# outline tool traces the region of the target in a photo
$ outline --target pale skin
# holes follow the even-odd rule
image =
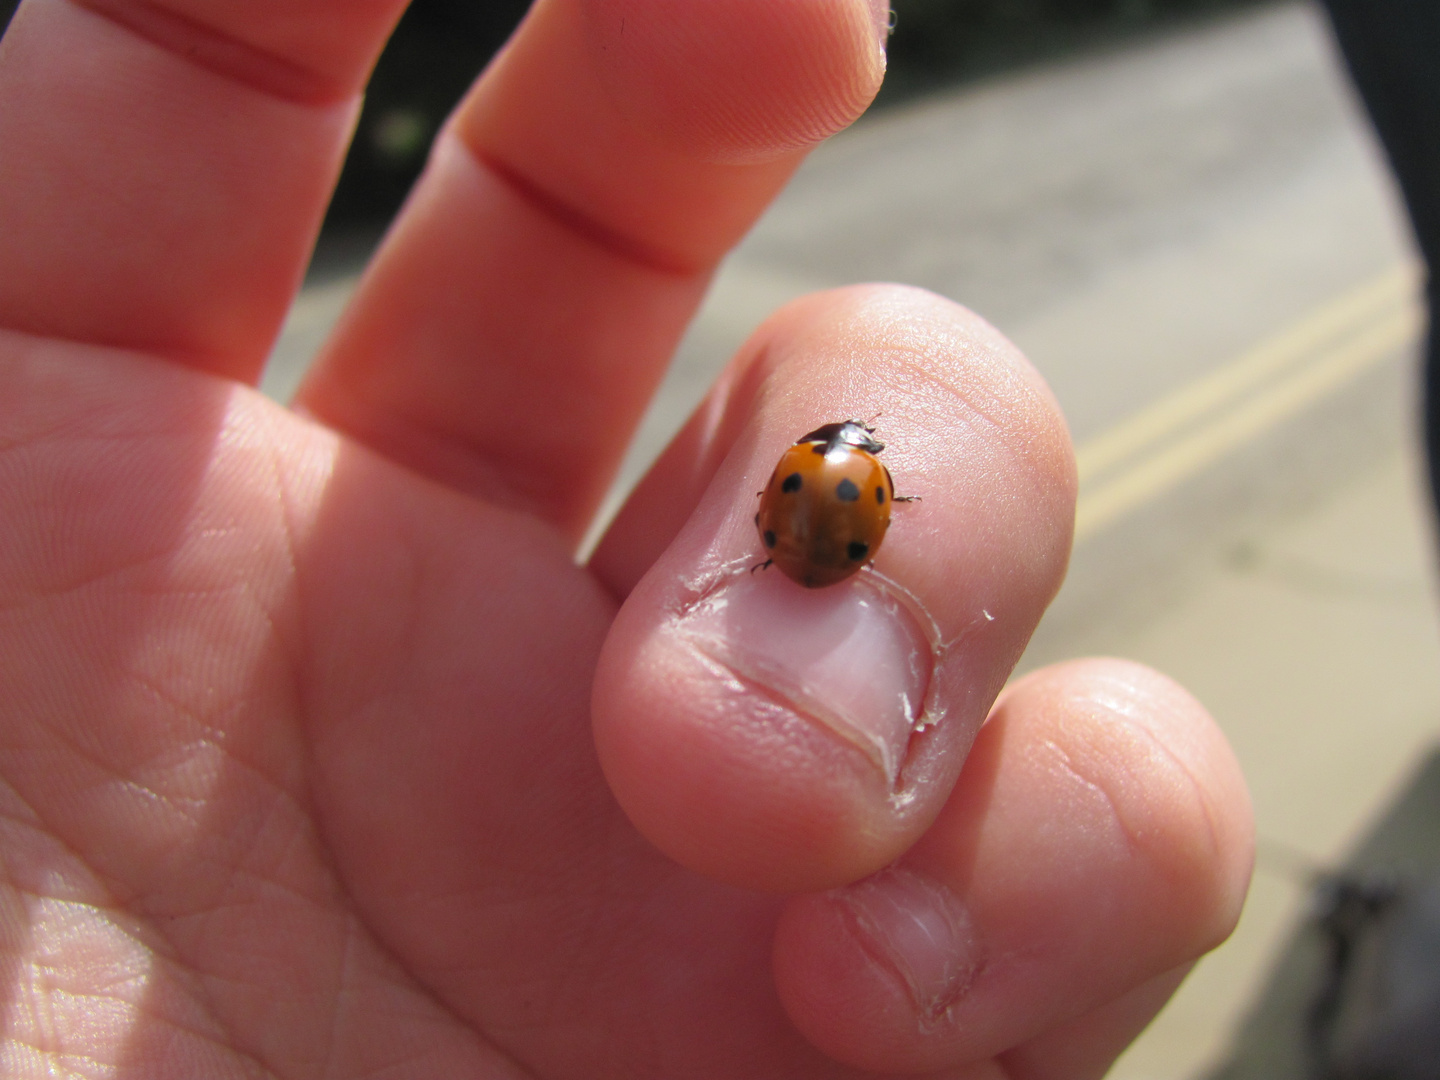
[[[1044,383],[995,329],[947,300],[893,286],[857,286],[791,304],[759,330],[581,568],[573,554],[707,277],[814,144],[856,118],[880,83],[883,12],[858,0],[545,0],[463,105],[292,411],[252,389],[305,264],[373,60],[401,9],[397,0],[27,0],[0,49],[0,935],[5,1076],[236,1077],[837,1078],[865,1075],[1074,1080],[1100,1076],[1238,915],[1251,859],[1249,802],[1233,756],[1201,706],[1162,675],[1116,660],[1047,668],[999,691],[1065,570],[1076,486],[1067,432]],[[905,751],[903,801],[874,752],[715,661],[675,629],[690,588],[728,560],[758,559],[754,496],[784,446],[817,424],[879,412],[898,488],[923,500],[898,509],[877,568],[917,598],[955,647],[934,685],[947,718]],[[917,947],[905,927],[940,928]],[[796,589],[773,573],[757,589]]]

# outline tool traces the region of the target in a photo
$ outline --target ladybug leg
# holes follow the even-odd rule
[[[773,560],[768,559],[763,562],[755,565],[749,569],[752,574],[756,571],[765,569],[773,565]]]
[[[894,485],[893,478],[887,466],[882,466],[891,489],[891,498],[892,502],[901,502],[905,503],[917,501],[921,501],[921,497],[915,496],[900,496],[894,494]]]

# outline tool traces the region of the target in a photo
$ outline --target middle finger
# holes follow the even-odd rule
[[[463,490],[535,512],[579,540],[717,260],[738,240],[813,144],[847,124],[867,105],[883,73],[884,0],[727,0],[699,5],[682,0],[539,0],[515,38],[483,77],[440,138],[428,169],[299,400],[309,411],[397,460]]]

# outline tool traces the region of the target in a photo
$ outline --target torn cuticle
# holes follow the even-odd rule
[[[946,886],[900,866],[893,866],[867,879],[833,891],[830,895],[847,909],[867,953],[890,969],[903,984],[923,1026],[942,1025],[971,988],[985,965],[984,954],[968,909]]]

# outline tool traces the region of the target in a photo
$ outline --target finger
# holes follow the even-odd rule
[[[854,886],[794,901],[783,916],[774,948],[777,982],[791,1018],[816,1046],[843,1061],[867,1068],[938,1070],[1005,1054],[1020,1076],[1040,1078],[1097,1075],[1159,1001],[1169,975],[1227,937],[1236,921],[1249,877],[1252,850],[1250,805],[1238,767],[1222,736],[1198,704],[1173,683],[1138,665],[1117,661],[1087,661],[1043,670],[1012,687],[982,731],[951,801],[928,834],[897,867]]]
[[[0,229],[0,326],[75,340],[143,348],[234,378],[254,382],[299,280],[356,115],[360,89],[403,0],[270,0],[241,4],[213,0],[25,0],[0,45]]]
[[[448,484],[541,514],[577,539],[583,532],[718,258],[737,241],[813,144],[857,117],[877,88],[883,67],[876,25],[877,0],[734,0],[697,4],[681,0],[540,0],[514,39],[481,80],[442,135],[426,172],[299,400],[307,409],[390,456]]]
[[[1158,1014],[1193,968],[1194,963],[1186,963],[1145,982],[1121,996],[1002,1055],[1001,1060],[1008,1080],[1100,1080],[1122,1054]]]
[[[1073,465],[1063,422],[1040,378],[990,326],[957,306],[919,290],[872,286],[821,294],[788,308],[761,330],[725,383],[730,398],[701,406],[718,436],[709,446],[681,441],[657,465],[658,476],[701,474],[723,457],[690,518],[628,598],[606,642],[592,700],[596,739],[606,777],[631,819],[650,840],[684,865],[736,884],[785,891],[825,888],[869,874],[903,853],[940,810],[975,732],[1063,575],[1073,514]],[[899,508],[874,568],[824,590],[805,590],[776,572],[749,573],[765,556],[755,527],[756,495],[786,446],[825,421],[878,414],[897,491],[924,499]],[[661,520],[666,492],[642,489],[643,505],[621,523],[613,547],[646,546],[645,523]],[[687,507],[695,489],[679,484],[668,494]]]

